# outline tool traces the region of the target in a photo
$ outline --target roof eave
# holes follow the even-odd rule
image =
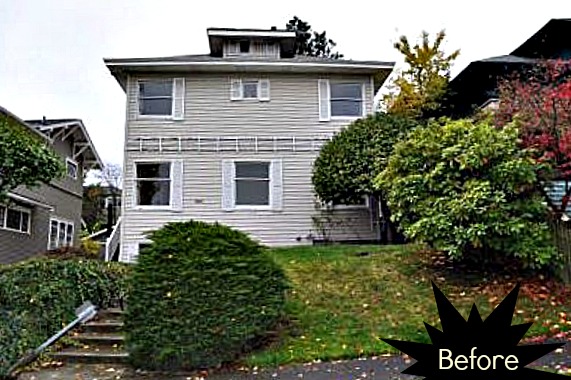
[[[85,139],[85,143],[88,144],[89,151],[92,155],[92,159],[85,160],[84,164],[90,164],[90,168],[86,166],[87,169],[103,169],[104,165],[88,133],[86,128],[81,119],[76,119],[71,121],[47,125],[46,128],[47,129],[65,128],[71,126],[79,126],[81,133]],[[39,124],[38,127],[42,127]]]

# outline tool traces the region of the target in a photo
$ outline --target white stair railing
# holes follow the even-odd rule
[[[105,246],[105,261],[110,261],[113,255],[117,249],[120,243],[121,233],[120,234],[121,221],[121,217],[119,217],[116,223],[110,236],[106,239]]]

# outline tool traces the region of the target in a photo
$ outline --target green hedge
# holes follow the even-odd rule
[[[101,307],[107,306],[112,299],[122,296],[125,292],[125,284],[126,266],[116,263],[107,263],[91,260],[55,260],[43,258],[0,267],[0,377],[5,376],[8,368],[25,352],[36,347],[75,318],[75,309],[87,300]]]
[[[143,250],[132,272],[129,297],[126,313],[126,343],[133,364],[140,368],[166,370],[182,370],[214,367],[237,359],[240,355],[258,345],[277,324],[283,313],[287,283],[282,269],[267,256],[263,248],[243,233],[219,224],[210,224],[194,221],[171,223],[150,235],[152,244]]]

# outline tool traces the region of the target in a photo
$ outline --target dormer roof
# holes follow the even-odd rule
[[[212,27],[207,29],[207,33],[209,41],[210,51],[210,55],[214,57],[223,57],[223,46],[226,41],[253,40],[271,41],[280,45],[281,58],[292,58],[295,54],[295,43],[296,35],[295,31],[290,31],[273,27],[269,29],[258,29],[248,28],[244,29],[230,28],[216,28]]]

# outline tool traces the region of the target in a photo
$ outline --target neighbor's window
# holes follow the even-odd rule
[[[50,219],[50,229],[49,238],[48,249],[55,249],[66,246],[73,246],[74,228],[74,223],[66,221],[57,219]]]
[[[22,208],[15,208],[3,206],[0,206],[0,228],[13,231],[26,233],[30,233],[30,217],[31,213],[29,210]]]
[[[235,179],[236,195],[235,202],[236,206],[270,206],[270,162],[235,162]]]
[[[362,84],[330,83],[330,85],[331,117],[358,117],[363,115],[363,103]]]
[[[137,196],[137,205],[142,206],[170,206],[171,180],[170,175],[171,167],[170,163],[136,163],[136,170]]]
[[[78,177],[78,163],[73,160],[67,157],[66,162],[67,174],[70,178],[75,179],[79,178]]]
[[[172,115],[173,103],[173,79],[160,80],[147,80],[139,82],[139,114],[146,116],[168,116]]]

